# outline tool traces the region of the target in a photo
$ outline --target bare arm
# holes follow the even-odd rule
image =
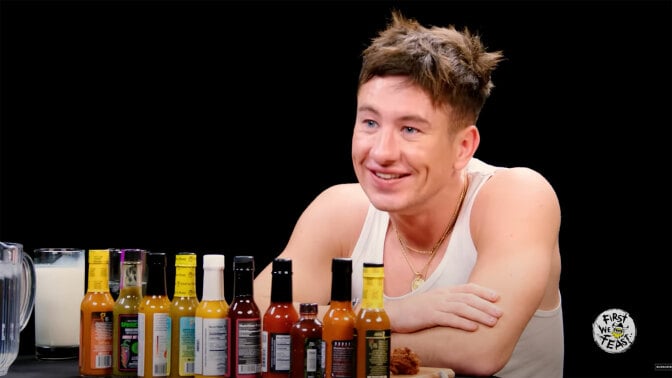
[[[535,311],[544,303],[557,303],[557,279],[559,275],[558,240],[560,213],[558,200],[551,186],[538,173],[525,169],[513,169],[496,174],[483,187],[472,210],[471,223],[472,236],[478,251],[477,263],[470,277],[470,285],[453,288],[440,301],[428,293],[413,299],[414,305],[407,303],[391,303],[387,309],[393,322],[393,345],[406,346],[416,351],[425,365],[450,367],[462,374],[493,375],[506,364],[522,332]],[[490,327],[485,319],[491,310],[487,292],[477,292],[490,287],[500,298],[490,297],[502,311],[502,315]],[[469,330],[470,317],[482,321],[473,321]],[[462,330],[455,327],[456,322],[463,325]],[[479,307],[483,312],[474,311]]]
[[[358,236],[368,208],[368,201],[358,184],[335,185],[321,193],[304,211],[297,222],[286,247],[278,257],[288,258],[292,260],[292,269],[293,299],[298,310],[298,304],[302,302],[314,302],[321,306],[318,318],[322,318],[328,306],[331,292],[331,265],[333,257],[349,257]],[[255,300],[263,315],[270,302],[272,264],[268,264],[257,276],[254,283]]]

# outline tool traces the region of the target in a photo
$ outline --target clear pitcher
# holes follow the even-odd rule
[[[35,270],[32,258],[23,251],[23,247],[20,243],[0,242],[0,376],[6,375],[11,364],[15,361],[19,351],[20,333],[25,327],[30,319],[34,307],[35,295]]]

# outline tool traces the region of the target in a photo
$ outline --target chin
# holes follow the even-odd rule
[[[397,198],[390,198],[390,195],[383,195],[378,193],[376,194],[369,195],[369,199],[372,205],[377,209],[381,211],[385,211],[387,212],[396,210],[400,208],[399,199]]]

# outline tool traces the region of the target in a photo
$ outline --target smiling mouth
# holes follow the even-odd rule
[[[400,174],[384,173],[376,172],[375,175],[379,178],[386,180],[387,180],[397,179],[402,177],[405,175]]]

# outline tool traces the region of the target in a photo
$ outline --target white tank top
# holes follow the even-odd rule
[[[510,359],[503,369],[494,374],[501,378],[516,377],[530,377],[561,378],[563,374],[564,342],[562,308],[560,303],[557,308],[549,311],[537,310],[528,323],[517,344]],[[445,253],[436,270],[427,278],[425,283],[415,291],[396,297],[384,296],[385,301],[399,300],[428,290],[435,287],[441,287],[467,283],[476,261],[477,253],[470,234],[470,215],[474,200],[483,183],[488,180],[499,167],[486,164],[473,157],[467,168],[470,180],[469,188]],[[358,300],[362,293],[362,271],[364,262],[382,263],[385,237],[389,221],[389,214],[378,210],[370,205],[361,233],[352,253],[353,267],[352,297]]]

